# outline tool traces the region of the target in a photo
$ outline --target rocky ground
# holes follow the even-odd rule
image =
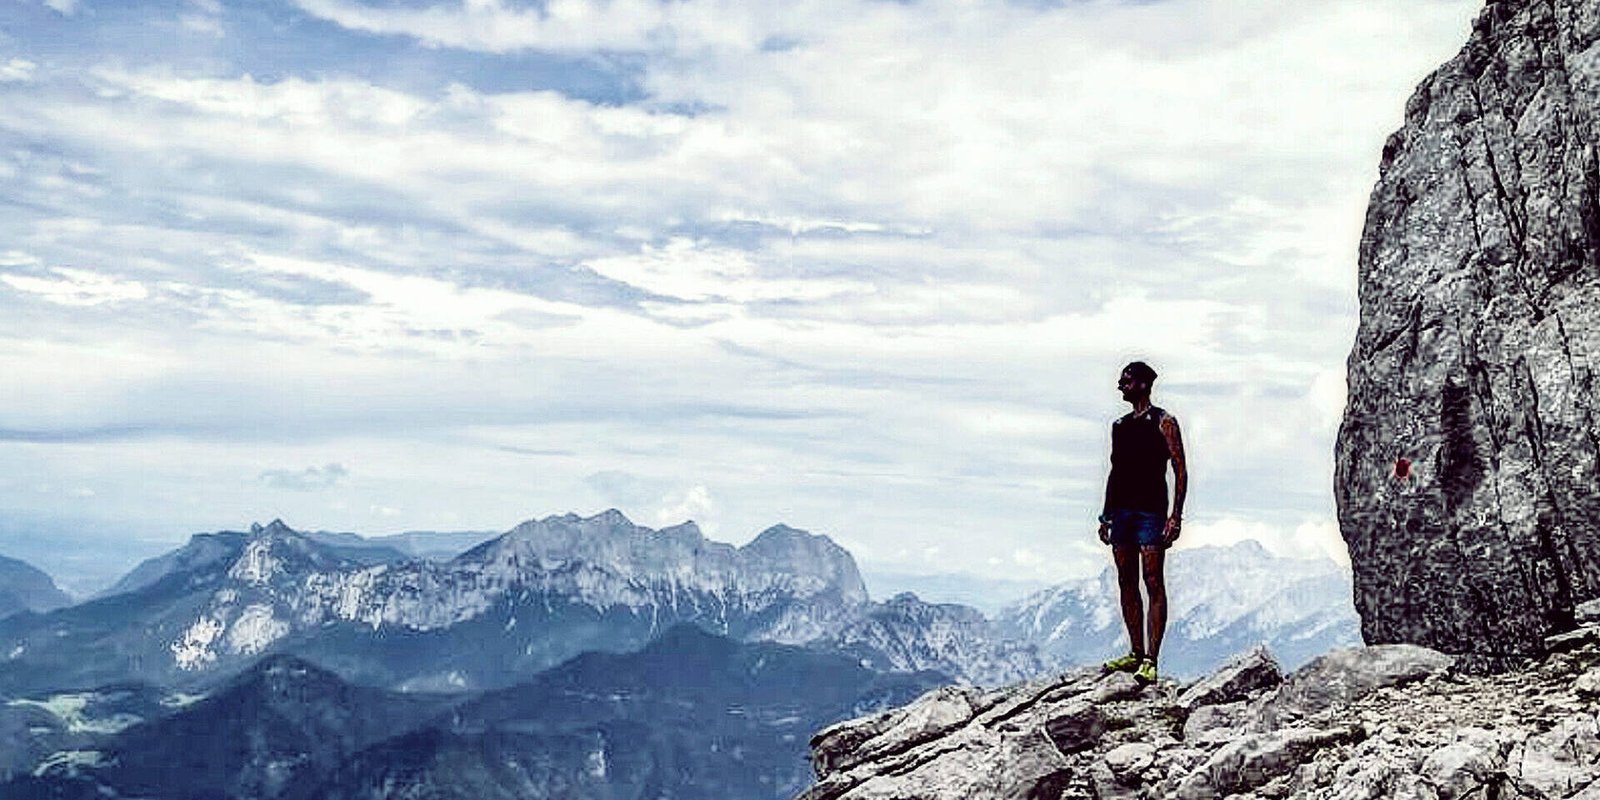
[[[1600,628],[1586,628],[1551,641],[1551,654],[1499,674],[1473,674],[1450,656],[1412,645],[1388,645],[1335,650],[1285,677],[1265,649],[1254,650],[1189,686],[1166,681],[1142,687],[1127,674],[1082,670],[994,691],[945,686],[898,710],[831,726],[811,740],[818,781],[800,800],[1056,798],[1416,798],[1567,798],[1600,799]]]

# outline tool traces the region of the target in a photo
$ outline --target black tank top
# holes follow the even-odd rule
[[[1131,413],[1115,420],[1112,426],[1111,470],[1107,487],[1106,508],[1154,512],[1166,515],[1167,509],[1166,467],[1171,453],[1160,426],[1167,413],[1162,409],[1152,406],[1144,414],[1136,416]]]

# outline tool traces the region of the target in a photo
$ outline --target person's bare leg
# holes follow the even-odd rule
[[[1164,548],[1156,547],[1141,550],[1140,555],[1145,590],[1148,596],[1148,648],[1144,653],[1153,660],[1158,659],[1167,619],[1167,599],[1164,584]],[[1126,601],[1123,607],[1126,614]]]
[[[1139,550],[1135,547],[1114,547],[1113,552],[1119,588],[1122,614],[1129,637],[1131,650],[1135,654],[1145,655],[1143,632],[1145,621],[1144,606],[1139,584],[1140,560]]]

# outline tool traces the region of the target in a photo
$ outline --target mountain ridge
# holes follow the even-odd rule
[[[1290,558],[1273,555],[1254,539],[1223,546],[1168,551],[1166,569],[1169,615],[1162,653],[1162,669],[1184,678],[1208,673],[1234,654],[1260,643],[1267,643],[1291,669],[1332,648],[1359,643],[1359,623],[1352,603],[1349,574],[1331,560]],[[1004,608],[994,621],[1002,637],[1036,644],[1048,665],[1090,664],[1125,651],[1126,642],[1114,569],[1108,565],[1097,577],[1065,582],[1035,593]]]

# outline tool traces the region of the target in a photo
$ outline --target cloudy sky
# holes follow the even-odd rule
[[[0,20],[0,543],[98,544],[100,554],[162,549],[189,535],[281,517],[295,527],[380,534],[408,530],[503,530],[526,518],[617,507],[644,525],[697,520],[711,537],[740,544],[779,521],[835,537],[870,570],[1051,580],[1098,571],[1106,556],[1093,538],[1120,365],[1141,357],[1161,371],[1156,400],[1182,421],[1193,467],[1186,545],[1256,538],[1283,554],[1339,551],[1330,482],[1346,355],[1356,322],[1355,252],[1380,149],[1415,84],[1461,45],[1480,0],[670,0],[251,0],[3,0]]]

